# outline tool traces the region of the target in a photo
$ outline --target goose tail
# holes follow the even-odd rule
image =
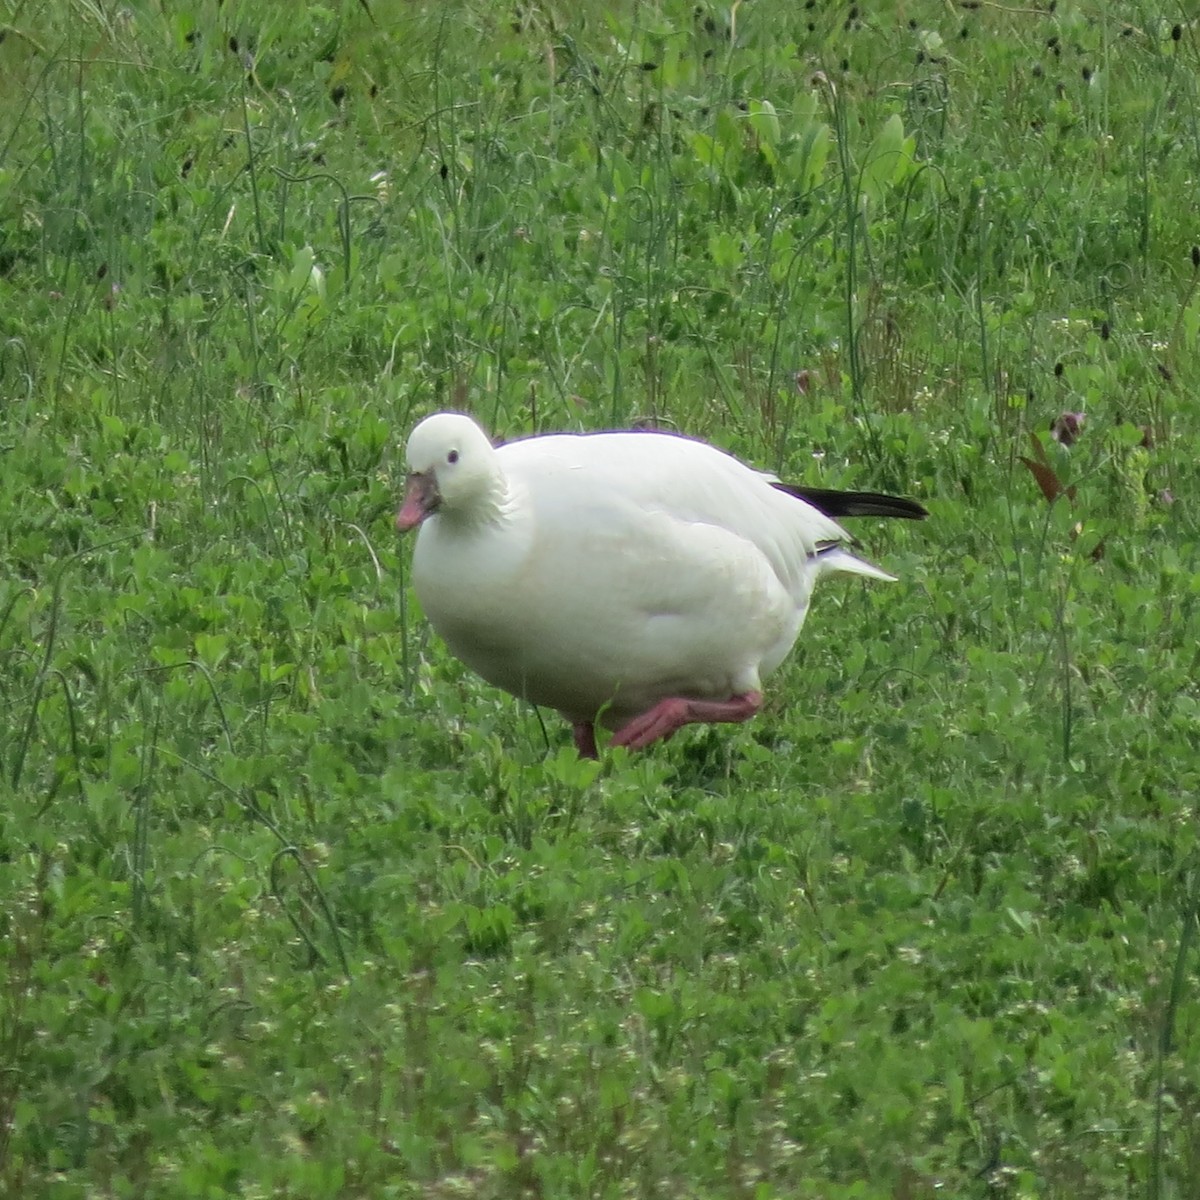
[[[886,582],[895,582],[897,577],[887,573],[878,567],[852,554],[841,545],[835,543],[822,546],[814,557],[823,572],[838,572],[855,574]]]

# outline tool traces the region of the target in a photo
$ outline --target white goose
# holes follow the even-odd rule
[[[927,512],[913,501],[869,493],[845,493],[784,485],[705,443],[670,434],[635,432],[537,436],[495,447],[472,418],[443,412],[424,419],[409,436],[407,493],[395,522],[402,532],[420,526],[413,558],[413,585],[429,620],[454,654],[489,682],[531,703],[555,708],[571,722],[580,754],[596,756],[595,723],[615,731],[611,743],[639,749],[693,722],[744,722],[762,707],[761,680],[787,656],[803,624],[816,579],[836,570],[888,581],[895,579],[842,547],[850,538],[833,517],[863,515],[923,517]]]

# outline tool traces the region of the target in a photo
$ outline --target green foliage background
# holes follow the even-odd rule
[[[1041,1197],[1200,1197],[1200,1011],[1196,962],[1200,584],[1196,513],[1200,30],[1182,7],[1129,3],[750,2],[488,3],[8,0],[0,27],[0,1194],[27,1197]],[[923,527],[858,529],[900,585],[828,584],[763,716],[748,727],[690,732],[652,753],[579,763],[563,727],[491,691],[449,658],[416,611],[392,521],[404,436],[420,415],[467,406],[498,434],[654,422],[709,438],[764,467],[814,483],[901,491],[928,503]],[[1082,438],[1068,451],[1047,434],[1061,411],[1086,413]]]

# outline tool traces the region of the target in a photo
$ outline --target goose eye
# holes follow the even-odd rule
[[[447,462],[450,464],[455,464],[459,459],[459,450],[453,449],[447,455]]]

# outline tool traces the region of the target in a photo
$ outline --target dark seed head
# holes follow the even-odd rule
[[[330,91],[330,97],[333,103],[340,106],[347,94],[347,90],[344,85],[338,84]]]
[[[1191,261],[1194,269],[1200,269],[1200,245],[1194,245],[1191,249]]]
[[[447,179],[449,173],[448,166],[443,162],[440,167],[439,172],[440,178],[443,180]]]
[[[646,61],[641,64],[641,70],[645,72],[650,72],[656,70],[659,64],[651,61]]]
[[[1092,70],[1089,66],[1084,66],[1081,71],[1082,77],[1085,82],[1090,81],[1092,74]]]
[[[1064,364],[1060,361],[1055,363],[1054,371],[1054,375],[1060,378],[1064,375]]]
[[[101,263],[96,272],[96,277],[98,281],[104,279],[108,272],[108,263]]]
[[[1101,324],[1100,329],[1100,333],[1101,339],[1107,341],[1110,337],[1110,326],[1108,321],[1104,320]]]
[[[239,45],[236,36],[231,36],[228,43],[230,51],[235,54],[237,54],[239,50]]]
[[[1173,41],[1178,42],[1182,39],[1182,28],[1180,24],[1176,23],[1172,28],[1171,33],[1171,37]]]

